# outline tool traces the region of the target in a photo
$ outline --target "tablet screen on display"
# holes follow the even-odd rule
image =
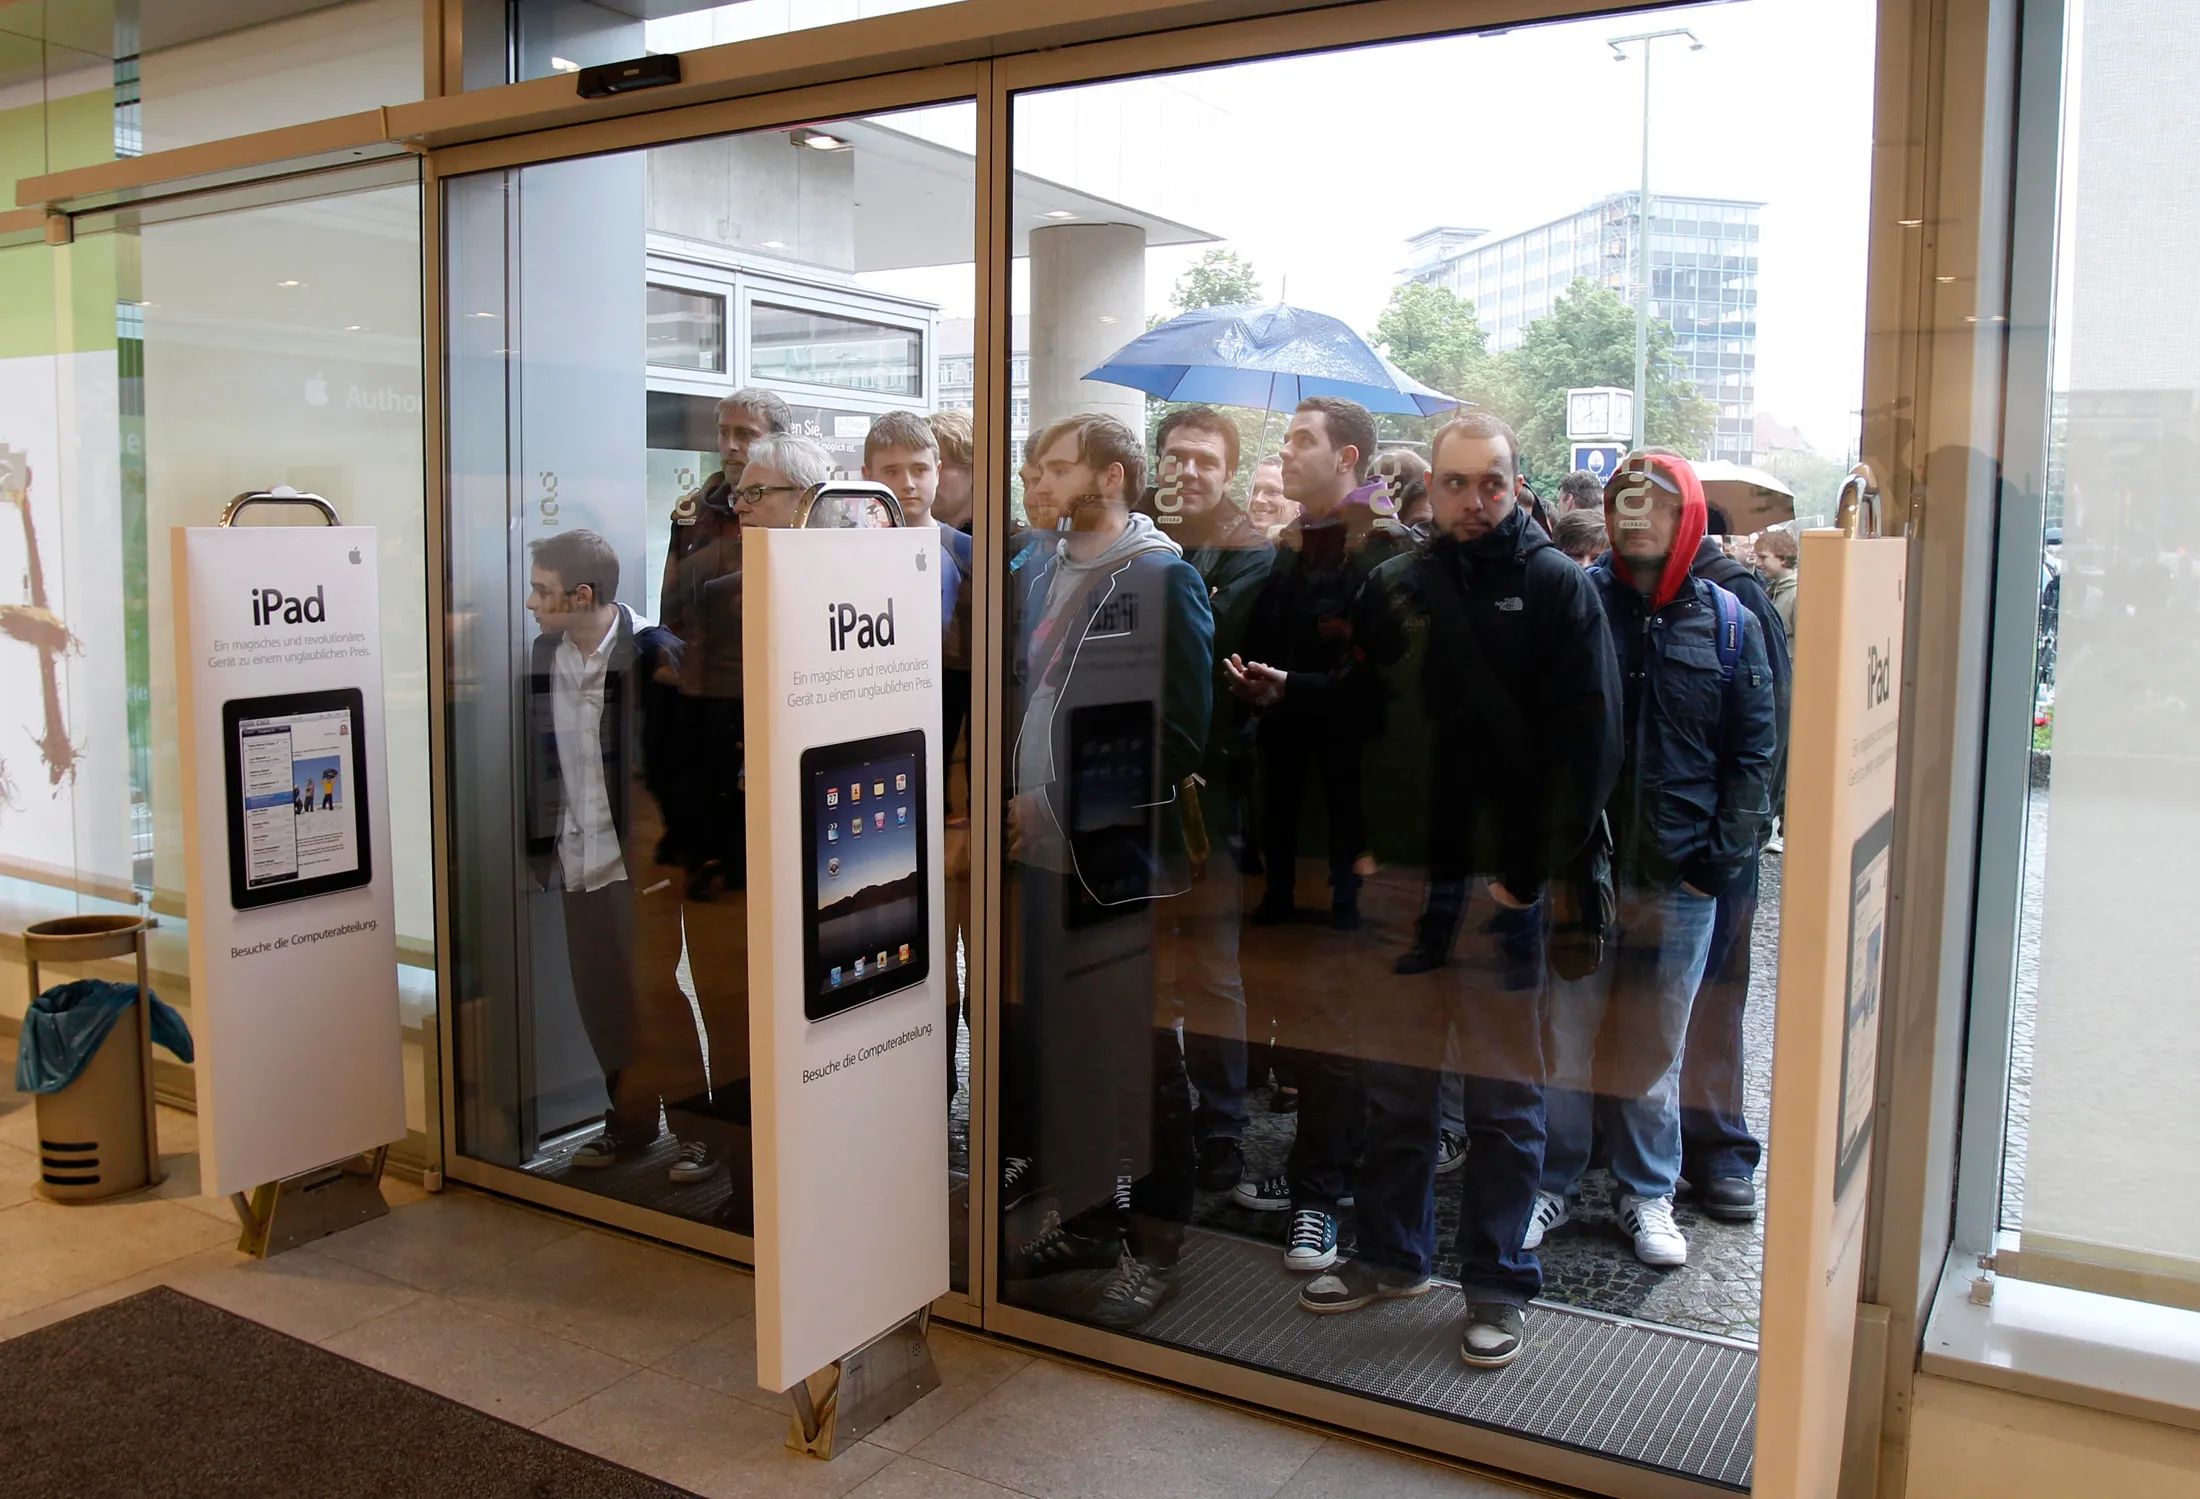
[[[357,688],[234,700],[223,708],[232,906],[240,909],[306,898],[369,884],[371,876],[363,749],[363,696]]]
[[[931,964],[923,732],[907,732],[805,750],[801,764],[804,870],[805,1015],[811,1022],[825,1019],[925,980]]]

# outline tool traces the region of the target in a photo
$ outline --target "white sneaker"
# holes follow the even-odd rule
[[[1566,1197],[1539,1190],[1522,1245],[1523,1250],[1534,1250],[1540,1246],[1548,1232],[1571,1221],[1571,1207]]]
[[[1287,1269],[1300,1272],[1324,1271],[1336,1264],[1339,1258],[1339,1224],[1336,1218],[1318,1209],[1302,1209],[1294,1212],[1286,1242],[1284,1262]]]
[[[705,1142],[699,1140],[683,1141],[668,1171],[669,1179],[676,1184],[690,1184],[708,1179],[717,1171],[719,1163],[712,1158]]]
[[[1670,1195],[1652,1198],[1630,1194],[1622,1196],[1618,1218],[1622,1230],[1632,1236],[1635,1253],[1646,1264],[1661,1267],[1679,1267],[1687,1262],[1688,1241],[1675,1222],[1673,1199]]]

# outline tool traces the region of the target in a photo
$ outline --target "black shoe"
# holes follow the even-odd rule
[[[1011,1247],[1002,1271],[1003,1278],[1009,1280],[1035,1279],[1076,1270],[1107,1268],[1116,1265],[1124,1250],[1120,1240],[1089,1237],[1055,1224],[1034,1240]]]
[[[1128,1328],[1143,1322],[1176,1294],[1180,1284],[1178,1269],[1134,1256],[1126,1252],[1119,1261],[1115,1272],[1105,1281],[1089,1316],[1095,1321],[1109,1327]]]
[[[1525,1345],[1525,1322],[1523,1308],[1506,1303],[1474,1303],[1469,1305],[1467,1323],[1460,1350],[1461,1360],[1473,1368],[1501,1368],[1517,1358]]]
[[[1394,972],[1403,975],[1412,975],[1428,972],[1443,967],[1446,961],[1446,955],[1443,951],[1417,943],[1394,961]]]
[[[1299,1300],[1303,1309],[1318,1314],[1335,1314],[1357,1310],[1377,1300],[1414,1297],[1427,1292],[1432,1286],[1431,1278],[1384,1272],[1353,1259],[1309,1281],[1300,1291]]]
[[[1270,1113],[1283,1114],[1295,1113],[1298,1109],[1300,1100],[1299,1090],[1295,1087],[1279,1084],[1272,1095]]]
[[[1295,904],[1288,897],[1280,898],[1272,894],[1263,898],[1247,916],[1249,924],[1262,927],[1269,927],[1293,924],[1296,918]]]
[[[1757,1195],[1753,1180],[1749,1177],[1729,1176],[1712,1178],[1696,1192],[1697,1204],[1708,1217],[1725,1222],[1749,1222],[1755,1219],[1758,1206]]]
[[[1216,1137],[1203,1142],[1200,1147],[1197,1174],[1198,1188],[1208,1191],[1226,1191],[1237,1185],[1243,1178],[1245,1163],[1240,1141],[1224,1137]]]
[[[1355,932],[1361,929],[1362,918],[1355,899],[1332,902],[1330,922],[1333,929],[1342,932]]]

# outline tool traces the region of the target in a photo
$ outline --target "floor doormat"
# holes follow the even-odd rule
[[[685,1492],[168,1289],[145,1292],[0,1344],[0,1496],[141,1496],[150,1499],[276,1494],[335,1496],[466,1496],[470,1499],[679,1499]]]

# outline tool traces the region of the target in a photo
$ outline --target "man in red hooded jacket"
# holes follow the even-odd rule
[[[1619,1225],[1646,1264],[1685,1264],[1688,1244],[1674,1220],[1673,1201],[1681,1160],[1679,1071],[1690,1011],[1711,941],[1717,897],[1742,874],[1760,844],[1778,752],[1775,694],[1762,627],[1731,593],[1690,571],[1706,526],[1701,483],[1685,458],[1650,449],[1629,455],[1606,486],[1606,522],[1613,550],[1591,570],[1621,668],[1623,760],[1609,810],[1618,911],[1599,970],[1578,981],[1553,980],[1548,1054],[1547,1137],[1542,1186],[1528,1232],[1529,1247],[1570,1218],[1598,1122],[1609,1146]]]

